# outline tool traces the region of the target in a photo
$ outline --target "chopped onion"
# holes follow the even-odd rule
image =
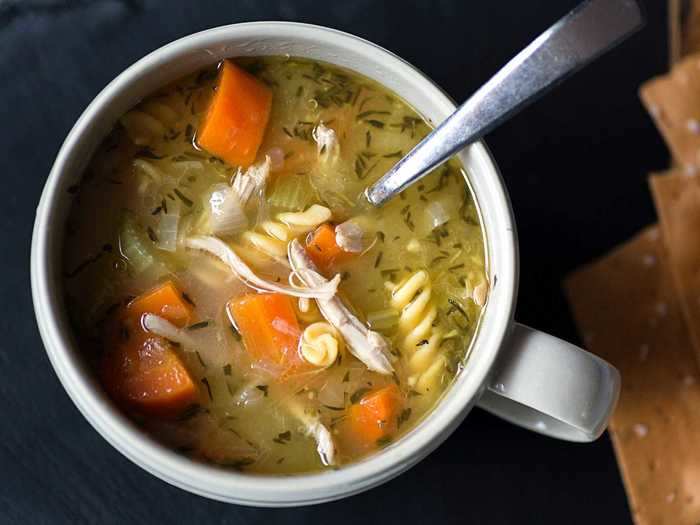
[[[364,233],[361,227],[356,223],[351,220],[349,220],[336,226],[335,231],[335,236],[336,242],[344,252],[358,253],[363,251],[363,237]]]
[[[398,327],[399,315],[398,311],[392,308],[388,308],[382,310],[371,312],[367,314],[367,320],[369,325],[372,330],[383,331],[388,331]]]
[[[160,184],[163,182],[163,175],[159,169],[154,166],[151,162],[138,158],[133,161],[133,165],[137,170],[142,172],[152,179],[155,183]]]
[[[336,133],[332,128],[326,127],[322,121],[312,130],[312,135],[317,144],[317,150],[319,155],[322,156],[327,157],[338,152],[339,146]]]
[[[432,201],[426,206],[425,211],[427,215],[431,225],[431,229],[434,229],[449,221],[449,215],[443,206],[439,201]]]
[[[216,184],[209,199],[210,219],[211,232],[218,235],[231,235],[246,229],[248,225],[248,219],[244,212],[239,196],[232,188],[225,184]]]
[[[238,406],[245,407],[257,404],[262,401],[265,395],[264,391],[258,387],[259,382],[252,382],[243,387],[236,395],[235,401]]]
[[[345,387],[348,383],[342,383],[338,378],[327,381],[319,391],[318,395],[320,404],[335,407],[343,407],[345,403]]]
[[[222,260],[233,272],[237,277],[249,287],[263,291],[272,292],[277,292],[300,298],[309,298],[329,300],[335,296],[340,279],[339,273],[332,279],[316,286],[300,287],[291,287],[264,280],[256,275],[235,252],[232,248],[218,238],[210,236],[199,236],[186,239],[185,243],[188,248],[200,250],[208,252]]]
[[[268,150],[266,154],[270,159],[270,171],[274,172],[278,171],[282,169],[284,165],[284,160],[285,154],[283,150],[279,147],[273,147]]]
[[[177,242],[179,222],[180,218],[179,215],[168,213],[170,214],[161,214],[160,220],[158,225],[157,234],[158,242],[157,247],[163,250],[173,252],[177,249]]]

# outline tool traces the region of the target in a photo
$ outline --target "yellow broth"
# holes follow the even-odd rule
[[[134,108],[157,122],[134,122],[132,111],[116,125],[94,156],[79,185],[70,189],[75,199],[67,226],[64,262],[68,309],[84,354],[97,367],[108,343],[104,334],[105,319],[124,302],[167,279],[173,279],[194,304],[198,327],[190,332],[198,347],[178,350],[200,389],[200,402],[184,411],[176,420],[158,419],[130,411],[130,416],[157,439],[193,458],[251,472],[285,474],[329,468],[320,460],[315,441],[288,408],[290,401],[299,404],[328,428],[337,443],[337,466],[353,462],[386,446],[414,427],[436,402],[466,361],[468,349],[480,316],[486,284],[484,242],[476,206],[465,183],[466,174],[455,158],[378,210],[364,203],[361,193],[429,132],[430,126],[399,97],[369,79],[331,65],[296,58],[268,57],[236,61],[273,90],[272,113],[257,159],[274,150],[279,157],[266,186],[264,213],[269,217],[321,203],[332,210],[334,224],[357,217],[368,240],[365,251],[337,267],[343,278],[338,293],[359,319],[389,338],[396,359],[394,377],[372,372],[345,349],[337,363],[278,383],[253,363],[224,310],[227,301],[250,290],[223,265],[209,255],[185,249],[179,243],[174,251],[160,249],[158,236],[163,213],[179,213],[178,240],[200,231],[213,184],[228,183],[238,169],[196,147],[196,134],[217,80],[215,68],[204,70],[167,85]],[[430,324],[431,333],[440,333],[438,352],[445,364],[421,393],[409,379],[408,361],[415,350],[402,348],[406,333],[397,327],[400,309],[392,306],[392,284],[400,284],[420,269],[426,271],[430,281],[419,286],[415,294],[428,292],[437,317]],[[395,433],[370,447],[355,447],[342,434],[348,407],[368,389],[397,382],[404,398]],[[238,236],[226,240],[240,249],[244,259],[261,275],[286,277],[288,270]],[[324,162],[314,139],[314,130],[321,122],[336,133],[340,149],[333,163]],[[303,189],[291,203],[296,209],[283,208],[290,181]],[[259,221],[252,217],[249,228],[260,232]],[[312,317],[300,313],[302,329]]]

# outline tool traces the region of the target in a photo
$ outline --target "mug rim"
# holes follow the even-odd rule
[[[31,262],[32,295],[37,322],[47,354],[64,388],[83,415],[108,442],[134,463],[167,482],[194,493],[221,501],[258,506],[287,506],[320,503],[356,494],[389,480],[417,463],[443,442],[462,421],[480,396],[503,342],[512,324],[517,291],[519,264],[516,234],[511,204],[498,168],[483,140],[475,143],[459,154],[464,165],[479,166],[478,177],[468,168],[468,180],[480,209],[487,253],[491,287],[489,300],[471,344],[471,354],[465,367],[437,403],[412,430],[390,446],[362,460],[335,470],[289,476],[245,474],[194,461],[179,454],[149,437],[115,407],[102,391],[96,390],[67,327],[59,322],[64,297],[57,292],[61,285],[50,278],[56,275],[51,251],[52,215],[70,172],[71,153],[82,140],[91,121],[108,108],[117,95],[130,89],[138,75],[154,71],[193,49],[206,49],[208,43],[268,33],[293,39],[310,38],[322,44],[325,40],[362,54],[365,60],[380,62],[411,77],[411,89],[427,89],[445,117],[455,109],[455,104],[432,80],[411,64],[376,44],[351,34],[322,26],[292,22],[265,21],[225,25],[185,36],[153,51],[122,72],[97,95],[78,119],[60,148],[44,187],[37,210],[32,239]],[[60,228],[59,254],[63,238]],[[416,106],[417,111],[425,116],[423,109]]]

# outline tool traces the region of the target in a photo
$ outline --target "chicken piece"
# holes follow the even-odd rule
[[[217,257],[227,265],[231,270],[243,283],[252,288],[260,291],[275,292],[301,298],[328,299],[335,296],[340,279],[340,275],[336,275],[331,281],[324,280],[320,285],[314,285],[301,288],[281,285],[264,279],[254,273],[229,245],[215,237],[209,236],[188,237],[184,242],[187,248],[205,251]]]
[[[366,365],[370,370],[387,375],[392,374],[394,370],[389,358],[389,346],[386,340],[378,333],[368,329],[343,303],[340,298],[335,295],[331,297],[316,298],[319,309],[324,318],[340,332],[351,353]],[[311,287],[317,287],[325,285],[329,282],[321,275],[301,244],[295,238],[289,245],[289,260],[294,272],[305,285]]]
[[[270,172],[271,161],[270,157],[266,155],[264,160],[260,163],[252,165],[244,172],[239,169],[232,183],[233,190],[237,194],[242,205],[245,206],[254,191],[261,189],[265,184]]]

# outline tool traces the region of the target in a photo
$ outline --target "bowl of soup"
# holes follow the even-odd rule
[[[155,51],[125,71],[102,91],[79,119],[59,152],[37,211],[32,250],[32,283],[37,321],[52,364],[72,400],[103,437],[135,463],[172,484],[207,497],[241,504],[275,506],[317,503],[351,495],[386,481],[416,463],[444,440],[488,388],[497,357],[512,326],[518,263],[512,213],[498,171],[483,143],[476,143],[379,209],[365,201],[362,192],[454,110],[454,104],[430,80],[400,58],[362,39],[326,28],[290,23],[262,22],[223,27],[189,36]],[[614,376],[594,381],[606,389],[594,411],[599,434],[616,397]],[[511,410],[503,416],[540,431],[537,422]],[[504,411],[493,399],[495,388],[488,409]],[[577,426],[562,415],[566,429]]]

